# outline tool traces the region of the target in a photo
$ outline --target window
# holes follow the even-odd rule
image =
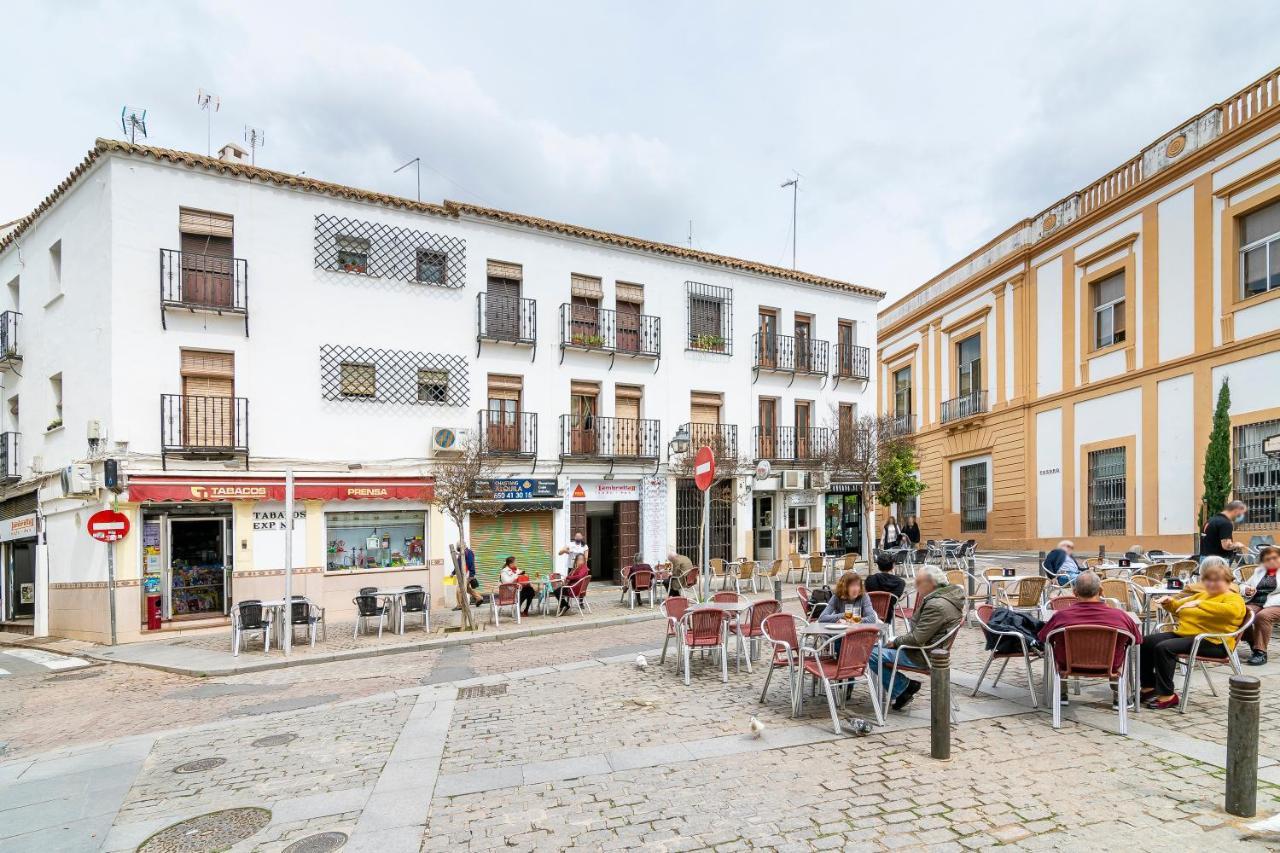
[[[1269,457],[1262,452],[1263,442],[1268,438],[1280,433],[1280,419],[1236,427],[1234,431],[1233,465],[1234,471],[1234,497],[1245,502],[1248,508],[1244,523],[1250,526],[1273,527],[1280,523],[1280,458]]]
[[[347,512],[325,512],[327,551],[326,568],[331,571],[368,568],[393,568],[425,565],[425,511],[407,511]]]
[[[811,518],[809,506],[794,506],[787,509],[787,529],[790,546],[792,553],[807,554],[811,553],[811,531],[810,522]]]
[[[339,234],[336,238],[337,250],[337,268],[346,272],[366,273],[368,268],[369,252],[370,243],[368,239]]]
[[[961,530],[965,532],[985,532],[987,527],[988,486],[987,477],[988,467],[985,461],[961,466],[959,470]]]
[[[688,298],[688,349],[732,355],[732,290],[725,288],[691,281],[686,283]]]
[[[1094,314],[1094,347],[1099,349],[1124,342],[1126,338],[1125,317],[1125,272],[1121,270],[1090,284]]]
[[[1125,534],[1126,530],[1127,508],[1126,448],[1120,447],[1089,452],[1088,457],[1088,523],[1089,535]]]
[[[899,505],[898,512],[900,518],[904,524],[908,516],[919,516],[918,500],[918,496],[912,496]]]
[[[1240,240],[1241,298],[1245,299],[1280,288],[1280,200],[1242,216],[1240,220]]]
[[[445,253],[423,249],[418,249],[416,256],[416,282],[443,286],[446,282],[447,256]]]
[[[982,341],[980,332],[964,339],[956,345],[957,367],[957,390],[959,396],[966,396],[980,392],[982,385],[981,373],[982,361]]]
[[[48,425],[49,430],[55,429],[63,425],[63,383],[62,374],[58,373],[50,377],[50,381],[51,395],[53,404],[52,411],[52,419]]]
[[[49,298],[52,299],[58,296],[63,292],[62,281],[62,254],[61,239],[49,247]]]
[[[447,371],[437,370],[419,370],[417,376],[417,401],[424,403],[443,404],[448,401],[448,393],[449,375]]]
[[[20,277],[16,276],[8,282],[8,288],[11,306],[13,311],[21,311],[20,294]]]
[[[346,362],[339,364],[341,397],[376,397],[376,368],[374,364]]]
[[[894,400],[894,416],[899,417],[909,417],[912,412],[912,368],[908,366],[897,370],[893,374]]]

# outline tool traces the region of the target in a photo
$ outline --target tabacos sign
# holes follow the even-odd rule
[[[571,501],[632,501],[639,500],[639,481],[613,481],[605,480],[603,481],[574,481],[569,492]]]
[[[266,485],[193,485],[189,487],[192,499],[200,501],[248,500],[265,500],[270,494],[270,487]]]

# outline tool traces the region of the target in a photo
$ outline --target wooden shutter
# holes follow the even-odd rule
[[[571,274],[571,294],[576,297],[583,297],[588,299],[603,300],[603,291],[601,279],[597,277],[593,277],[576,274]]]
[[[521,265],[501,261],[489,260],[487,263],[487,276],[490,278],[509,279],[518,282],[522,280],[522,269]]]
[[[618,305],[618,311],[623,310],[623,304],[634,305],[639,313],[639,309],[644,303],[644,290],[643,285],[623,282],[617,282],[615,286],[615,301]]]
[[[583,534],[585,541],[587,536],[586,501],[570,501],[570,521],[569,538],[573,539],[573,536],[579,532]],[[587,540],[588,545],[592,544]]]
[[[692,296],[689,303],[691,336],[708,335],[721,336],[721,319],[722,303],[718,300],[705,297]]]
[[[233,239],[233,217],[229,215],[180,207],[179,214],[180,233],[184,235],[197,235],[221,238],[228,240]]]
[[[617,418],[624,419],[640,419],[640,406],[641,402],[639,397],[615,397],[615,414]]]
[[[519,400],[522,389],[522,377],[518,376],[495,374],[488,374],[488,397],[492,399],[504,399]]]
[[[616,522],[617,526],[615,538],[616,551],[614,564],[616,568],[614,582],[621,583],[620,567],[638,563],[640,556],[639,525],[639,501],[624,501],[617,504]]]

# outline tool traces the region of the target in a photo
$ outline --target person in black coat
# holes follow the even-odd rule
[[[890,593],[895,596],[894,607],[900,605],[905,588],[905,580],[894,573],[894,565],[892,557],[886,554],[881,554],[876,557],[877,571],[873,573],[866,579],[864,587],[867,592],[881,591]]]
[[[903,526],[901,532],[903,538],[910,540],[912,546],[918,548],[921,541],[921,535],[920,530],[916,516],[910,515]]]

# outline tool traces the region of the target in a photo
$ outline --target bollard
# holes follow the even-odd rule
[[[949,760],[951,756],[951,745],[950,686],[949,675],[950,655],[948,650],[936,649],[930,652],[931,672],[931,757],[940,760]]]
[[[1227,813],[1241,817],[1254,817],[1256,813],[1260,686],[1259,679],[1251,676],[1232,675],[1229,680],[1229,690],[1225,806]]]
[[[1098,548],[1098,560],[1106,560],[1106,549],[1105,545],[1100,544]]]
[[[782,594],[783,582],[781,578],[775,578],[773,581],[773,596],[776,601],[780,603],[782,602]]]

